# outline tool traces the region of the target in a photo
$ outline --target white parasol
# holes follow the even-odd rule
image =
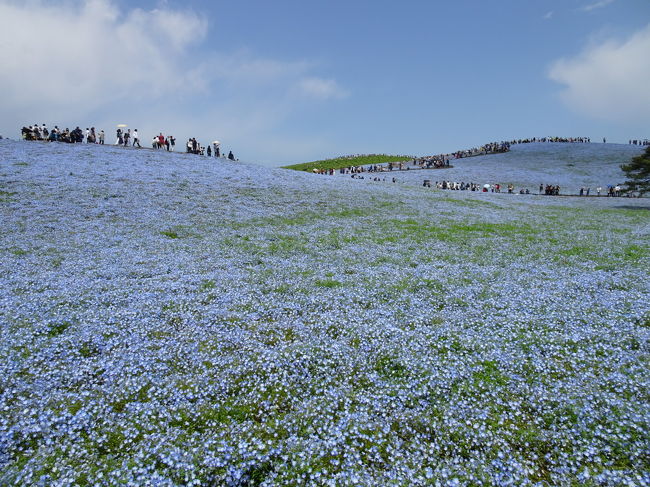
[[[119,124],[118,123],[117,128],[125,128],[128,126],[125,124]]]
[[[486,189],[489,189],[490,188],[490,184],[485,184],[483,187]]]
[[[214,145],[218,145],[216,146],[220,145],[220,141],[214,141],[212,142]]]

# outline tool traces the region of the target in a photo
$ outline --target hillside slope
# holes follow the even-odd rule
[[[94,147],[4,141],[0,141],[0,406],[0,484],[158,485],[423,485],[428,482],[501,485],[620,484],[648,480],[648,328],[650,324],[650,233],[648,200],[531,197],[435,191],[415,186],[322,176],[178,154]]]
[[[580,187],[589,187],[594,195],[597,187],[605,188],[609,185],[617,185],[627,180],[619,167],[643,151],[642,147],[629,145],[581,143],[533,143],[512,146],[510,152],[452,160],[453,168],[394,172],[390,174],[401,182],[421,186],[424,179],[441,180],[460,182],[473,182],[481,185],[499,183],[504,187],[511,182],[516,189],[525,188],[536,193],[540,184],[560,185],[564,194],[578,194]]]

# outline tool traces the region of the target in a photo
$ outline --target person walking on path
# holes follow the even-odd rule
[[[134,148],[137,143],[139,149],[140,148],[141,148],[139,137],[137,129],[135,129],[133,133],[133,143],[132,145]]]
[[[99,143],[100,145],[104,145],[105,141],[105,134],[104,130],[101,130],[99,133]]]

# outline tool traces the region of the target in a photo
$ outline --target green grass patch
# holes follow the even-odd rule
[[[24,256],[28,254],[28,251],[18,247],[13,247],[9,249],[9,251],[10,253],[16,256]]]
[[[347,167],[374,164],[381,164],[391,162],[395,162],[408,160],[413,158],[411,156],[399,155],[372,154],[370,155],[347,156],[336,158],[309,162],[285,166],[282,168],[303,171],[307,171],[331,169],[339,169]]]
[[[416,242],[435,240],[443,242],[465,244],[476,238],[492,238],[496,237],[517,238],[523,238],[534,235],[537,230],[529,225],[517,223],[493,223],[483,222],[479,223],[459,222],[433,222],[426,220],[418,220],[409,218],[404,220],[390,219],[382,223],[382,233],[376,237],[377,243],[396,243],[402,240],[410,240]]]
[[[161,234],[162,235],[167,237],[171,239],[175,239],[179,238],[179,237],[178,233],[172,230],[165,230],[160,232]]]
[[[164,236],[171,239],[177,239],[181,238],[194,237],[199,236],[193,232],[192,233],[191,227],[182,225],[178,225],[171,227],[161,231],[159,233]]]
[[[48,337],[55,337],[60,335],[64,333],[64,332],[73,324],[67,321],[62,321],[64,322],[59,322],[52,325],[49,329],[47,333]]]
[[[343,285],[344,284],[339,281],[331,279],[325,279],[321,280],[316,280],[315,285],[319,287],[329,288],[333,288],[343,286]]]
[[[216,281],[212,280],[203,280],[199,287],[199,290],[203,292],[212,290],[216,288]]]
[[[378,358],[373,369],[381,376],[387,378],[404,378],[408,372],[407,367],[399,361],[396,357],[388,355],[383,355]]]
[[[6,203],[14,201],[13,197],[18,193],[13,192],[9,192],[0,190],[0,203]]]

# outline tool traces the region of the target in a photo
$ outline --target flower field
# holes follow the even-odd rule
[[[421,186],[424,179],[484,184],[499,183],[505,188],[508,183],[512,183],[517,191],[521,188],[527,188],[536,195],[540,184],[560,185],[562,195],[577,195],[581,186],[590,187],[592,195],[596,195],[596,187],[602,187],[605,196],[607,185],[613,186],[625,182],[626,178],[619,166],[643,152],[643,148],[639,146],[611,144],[555,143],[536,143],[532,144],[513,145],[510,152],[451,160],[453,167],[441,170],[386,172],[378,175],[390,178],[396,177],[399,182]]]
[[[569,486],[650,485],[649,339],[650,335],[650,205],[649,199],[573,198],[437,191],[416,185],[322,176],[186,155],[93,146],[1,141],[0,155],[0,485],[157,485],[245,486],[300,485],[458,485]]]

